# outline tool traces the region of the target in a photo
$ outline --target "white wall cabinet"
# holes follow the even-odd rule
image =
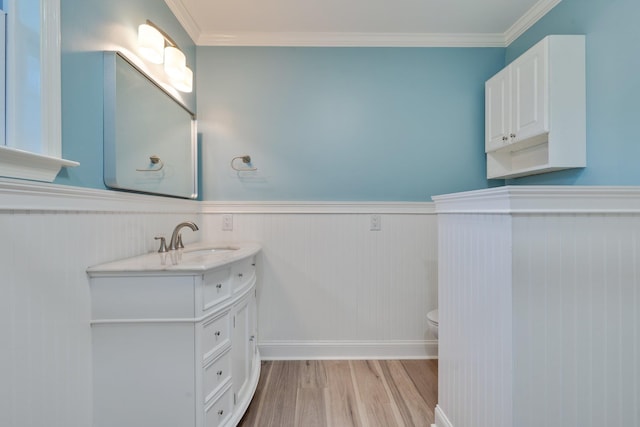
[[[512,178],[570,168],[586,167],[586,109],[585,48],[584,35],[555,35],[546,37],[485,83],[485,151],[487,155],[487,178]]]
[[[113,266],[91,268],[92,323],[94,389],[94,427],[134,426],[139,427],[203,427],[236,426],[249,405],[259,379],[260,359],[256,344],[257,337],[255,252],[248,252],[250,256],[203,271],[183,269],[179,271],[130,271],[115,272]]]

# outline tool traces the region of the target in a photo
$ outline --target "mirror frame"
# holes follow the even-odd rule
[[[122,53],[117,51],[104,51],[104,100],[103,123],[104,145],[104,182],[107,187],[112,189],[183,198],[196,199],[198,195],[197,142],[197,121],[196,114],[189,110],[186,106]],[[118,142],[116,138],[116,119],[117,115],[116,106],[117,64],[119,58],[123,60],[150,83],[153,87],[158,89],[171,100],[184,110],[191,118],[191,139],[189,143],[190,154],[188,154],[189,162],[188,169],[193,171],[189,185],[190,189],[185,192],[169,191],[165,190],[151,191],[147,188],[140,188],[133,184],[120,183],[116,162]]]

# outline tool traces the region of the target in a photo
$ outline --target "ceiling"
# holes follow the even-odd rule
[[[197,45],[310,46],[506,46],[562,0],[192,0],[164,0]]]

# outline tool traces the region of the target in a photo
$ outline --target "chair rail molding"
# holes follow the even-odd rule
[[[432,197],[438,214],[453,213],[521,214],[548,213],[552,214],[601,213],[640,213],[640,187],[636,186],[506,186],[494,188],[442,195]]]
[[[207,214],[220,213],[242,213],[313,214],[374,214],[382,214],[386,213],[395,214],[435,214],[435,204],[431,202],[351,202],[279,201],[201,201],[202,212]]]
[[[111,212],[126,213],[130,212],[141,213],[183,213],[194,214],[199,213],[199,205],[197,201],[114,191],[76,187],[6,178],[0,178],[0,196],[4,200],[0,207],[0,211],[78,212]]]

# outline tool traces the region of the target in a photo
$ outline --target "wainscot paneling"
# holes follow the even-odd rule
[[[511,427],[510,403],[512,390],[511,307],[511,217],[507,215],[478,214],[474,215],[443,215],[438,218],[439,234],[439,338],[440,342],[439,377],[439,404],[445,411],[454,426],[472,426]]]
[[[439,228],[439,299],[440,321],[439,400],[436,416],[437,427],[484,427],[507,426],[530,427],[598,426],[627,427],[640,425],[640,370],[637,362],[640,358],[640,271],[640,187],[508,187],[435,197]]]
[[[224,242],[257,241],[263,246],[259,271],[259,340],[262,357],[266,359],[395,358],[424,358],[437,356],[437,342],[427,329],[426,313],[437,306],[437,226],[432,203],[308,203],[277,204],[269,203],[231,204],[203,203],[203,223],[209,239]],[[233,212],[233,231],[222,231],[224,212]],[[381,231],[370,231],[371,214],[380,215]]]
[[[0,427],[86,427],[92,425],[91,347],[89,287],[85,269],[91,265],[139,254],[156,249],[155,235],[168,234],[178,222],[187,219],[200,222],[197,202],[85,189],[0,180],[0,273],[0,417]],[[198,237],[185,232],[185,239],[192,241]]]
[[[184,232],[186,246],[197,240],[236,241],[258,241],[265,248],[260,260],[260,343],[266,356],[273,358],[392,357],[429,357],[437,354],[435,343],[427,331],[426,312],[436,306],[436,227],[432,204],[336,204],[236,203],[225,209],[223,203],[211,203],[0,179],[0,230],[3,240],[0,250],[0,425],[10,427],[86,427],[92,425],[91,344],[89,287],[85,270],[88,266],[157,250],[156,235],[169,235],[178,221],[193,220],[201,227],[199,233]],[[234,231],[221,231],[222,212],[233,212]],[[381,213],[382,231],[369,231],[370,213]]]

